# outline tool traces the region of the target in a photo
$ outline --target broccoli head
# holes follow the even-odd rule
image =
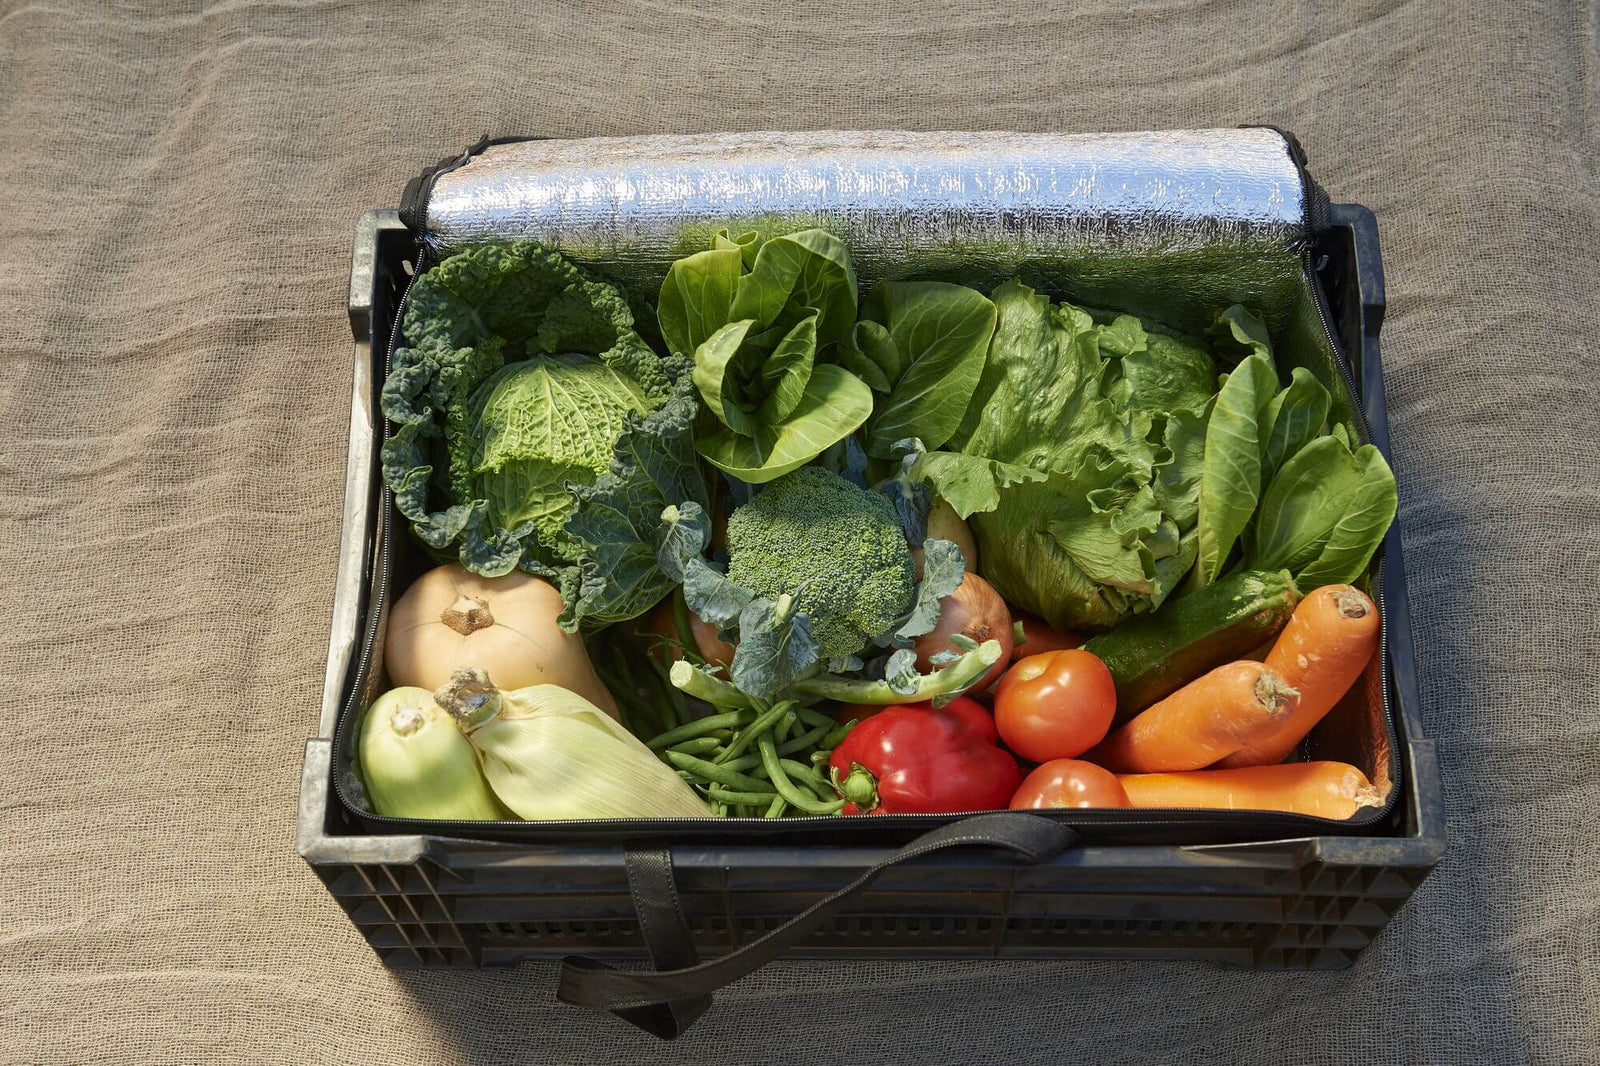
[[[915,582],[914,562],[891,500],[866,490],[822,467],[803,467],[775,481],[733,512],[728,523],[729,579],[758,595],[774,599],[785,593],[794,595],[798,610],[810,617],[812,634],[825,658],[858,654],[872,638],[892,627],[912,606]]]

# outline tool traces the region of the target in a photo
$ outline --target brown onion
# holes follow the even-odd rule
[[[940,601],[941,614],[937,626],[929,633],[916,639],[914,646],[918,668],[924,672],[936,668],[930,659],[945,649],[961,655],[961,649],[952,645],[949,638],[960,632],[978,643],[993,639],[1001,644],[1001,657],[981,680],[971,687],[973,691],[982,691],[995,682],[1010,664],[1014,635],[1010,611],[998,592],[984,579],[968,572],[956,591]]]

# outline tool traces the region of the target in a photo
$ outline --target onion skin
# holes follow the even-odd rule
[[[946,650],[960,654],[961,650],[949,641],[954,634],[961,633],[979,643],[991,640],[999,641],[1001,654],[994,666],[971,689],[981,692],[998,680],[1010,663],[1014,640],[1011,613],[998,592],[986,580],[969,571],[955,592],[940,601],[941,612],[938,624],[930,633],[916,639],[914,645],[919,671],[938,669],[931,661],[934,655]]]

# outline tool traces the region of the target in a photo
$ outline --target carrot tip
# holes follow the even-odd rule
[[[1370,612],[1370,601],[1364,594],[1354,589],[1349,589],[1338,592],[1334,597],[1334,603],[1342,616],[1353,619],[1365,617]]]

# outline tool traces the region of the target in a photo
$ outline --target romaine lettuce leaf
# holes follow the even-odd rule
[[[882,383],[875,413],[866,428],[866,451],[881,459],[896,458],[895,442],[915,436],[931,449],[943,445],[960,426],[982,372],[996,320],[995,306],[976,289],[939,282],[883,282],[874,288],[862,306],[862,319],[841,351],[851,353],[841,360],[848,367],[864,366],[869,384]]]
[[[1196,589],[1208,584],[1221,574],[1234,545],[1255,512],[1261,489],[1262,456],[1267,443],[1262,432],[1263,419],[1277,393],[1277,380],[1270,361],[1259,354],[1246,357],[1227,378],[1215,400],[1208,420],[1198,508],[1198,554],[1193,582]]]
[[[1291,570],[1305,592],[1324,584],[1348,583],[1361,575],[1380,544],[1397,510],[1397,494],[1392,472],[1375,446],[1365,444],[1352,453],[1344,436],[1336,433],[1314,439],[1286,462],[1263,494],[1248,565],[1253,568]]]
[[[767,483],[809,461],[856,430],[872,412],[872,389],[845,367],[819,361],[819,350],[843,342],[852,332],[857,309],[855,276],[844,244],[832,235],[815,228],[764,241],[753,233],[734,237],[719,231],[711,249],[674,261],[661,288],[657,322],[671,351],[694,359],[694,379],[710,415],[699,428],[696,445],[707,461],[748,484]]]

